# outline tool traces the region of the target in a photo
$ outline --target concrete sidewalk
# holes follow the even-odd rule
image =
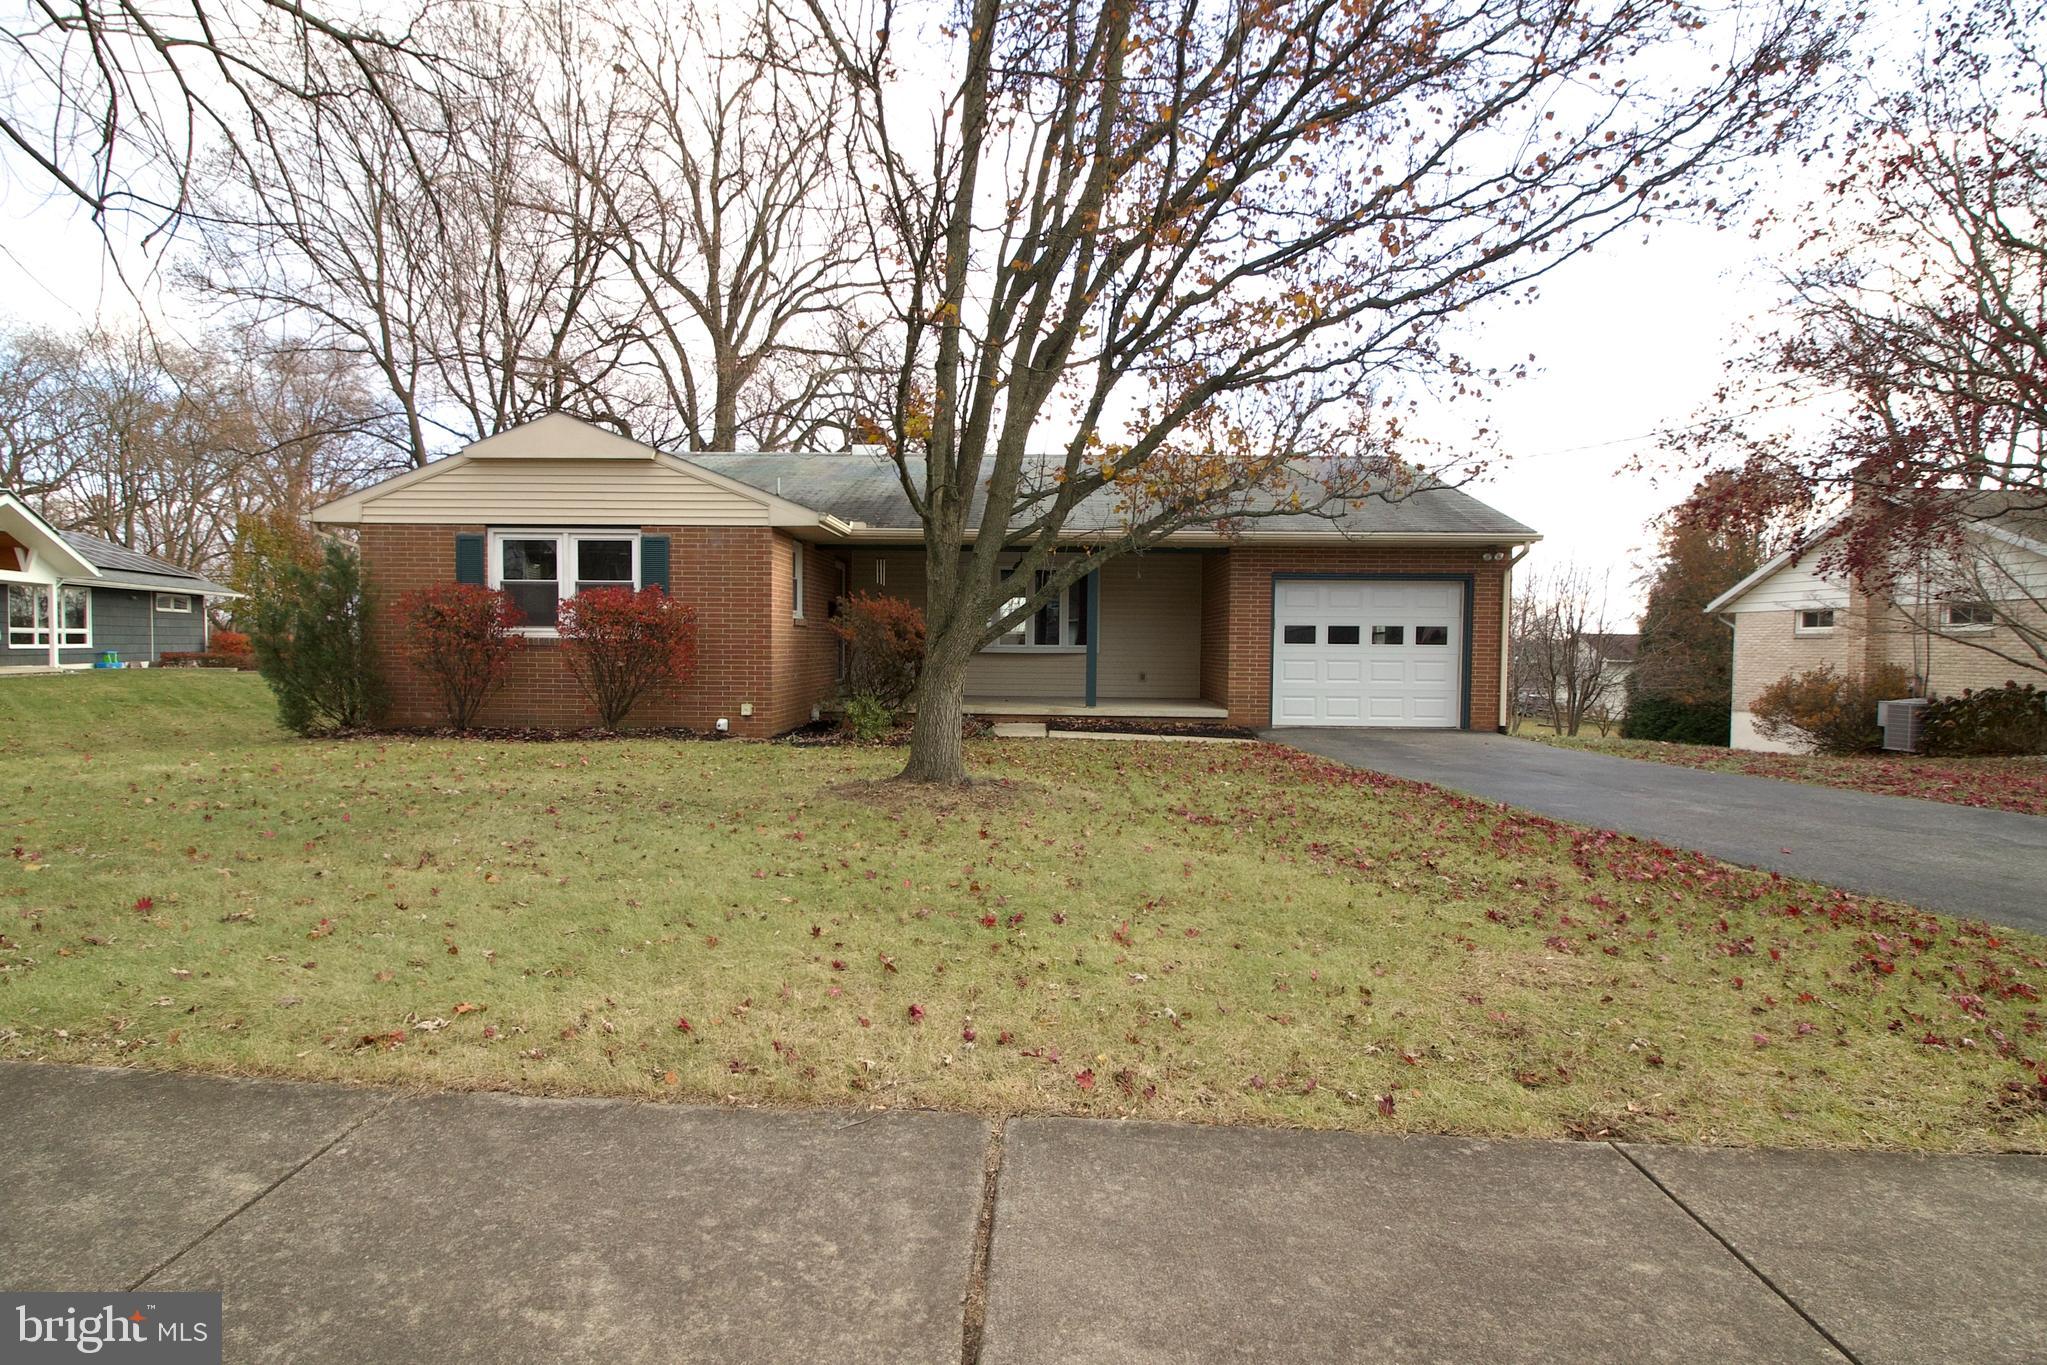
[[[229,1361],[1178,1361],[1245,1360],[2025,1361],[2047,1357],[2047,1161],[1488,1142],[1069,1120],[987,1121],[944,1114],[742,1111],[693,1106],[444,1095],[0,1064],[0,1289],[222,1289]]]

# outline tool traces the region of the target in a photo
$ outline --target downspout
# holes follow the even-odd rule
[[[1508,733],[1510,728],[1510,708],[1512,694],[1511,663],[1512,580],[1514,568],[1529,554],[1530,547],[1523,545],[1508,561],[1503,571],[1500,640],[1500,689],[1498,709],[1497,733]]]

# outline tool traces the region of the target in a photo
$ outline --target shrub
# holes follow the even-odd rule
[[[224,669],[251,671],[257,667],[253,653],[224,653],[217,650],[201,651],[165,651],[160,653],[157,660],[158,666],[168,668],[174,667]]]
[[[876,742],[886,737],[893,728],[895,711],[879,698],[870,694],[858,693],[845,700],[842,716],[844,727],[857,739],[863,742]]]
[[[615,731],[640,699],[649,692],[681,686],[693,675],[697,651],[694,609],[674,601],[659,589],[602,588],[581,592],[561,603],[559,629],[567,662],[603,728]]]
[[[213,630],[209,636],[209,648],[207,652],[226,656],[253,655],[253,644],[248,634],[225,628]]]
[[[1849,754],[1879,749],[1883,737],[1876,718],[1878,701],[1910,696],[1911,676],[1898,665],[1882,665],[1859,679],[1839,673],[1830,664],[1802,673],[1789,675],[1766,687],[1750,706],[1758,732],[1770,739],[1801,744],[1818,753]]]
[[[893,713],[900,710],[915,692],[925,652],[925,623],[922,611],[901,599],[871,594],[858,594],[840,600],[833,629],[848,644],[849,654],[845,694],[851,698],[871,698]]]
[[[1661,696],[1640,695],[1630,698],[1620,731],[1624,738],[1708,745],[1726,747],[1730,740],[1730,712],[1725,704],[1688,703]]]
[[[383,700],[368,629],[371,613],[356,554],[346,546],[330,543],[318,561],[281,563],[269,588],[252,606],[253,642],[258,667],[277,697],[282,723],[299,734],[312,734],[323,730],[357,728],[366,724]]]
[[[1923,710],[1922,745],[1928,753],[1951,755],[2022,755],[2047,753],[2047,691],[2033,685],[2008,682],[1999,687],[1978,691],[1964,690],[1959,697],[1933,699]]]
[[[515,654],[525,645],[525,637],[515,629],[522,617],[510,594],[473,584],[443,583],[406,593],[400,600],[400,611],[407,624],[407,658],[436,684],[448,723],[458,730],[469,730],[482,706],[503,683]]]

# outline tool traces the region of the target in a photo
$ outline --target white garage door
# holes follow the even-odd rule
[[[1457,727],[1461,722],[1464,585],[1457,582],[1419,582],[1347,578],[1279,580],[1275,599],[1273,721],[1274,726],[1346,726]]]

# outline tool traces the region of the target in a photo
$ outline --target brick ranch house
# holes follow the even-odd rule
[[[583,702],[554,645],[555,612],[562,597],[592,585],[659,586],[697,611],[698,673],[678,694],[642,704],[636,722],[707,729],[723,718],[735,734],[770,737],[808,723],[837,695],[844,659],[828,621],[834,601],[859,590],[922,602],[926,552],[891,463],[871,453],[670,455],[563,415],[550,415],[323,506],[315,522],[356,529],[367,583],[384,608],[375,625],[397,725],[433,725],[440,715],[430,687],[403,661],[403,623],[389,606],[406,590],[454,580],[505,588],[521,603],[530,641],[483,723],[569,727],[588,722]],[[1211,720],[1239,725],[1357,725],[1495,729],[1504,725],[1504,634],[1511,563],[1537,534],[1458,490],[1436,487],[1393,501],[1374,500],[1336,519],[1291,515],[1255,521],[1234,537],[1187,529],[1146,553],[1116,558],[974,661],[967,683],[970,713],[1014,717],[1077,715]]]
[[[1804,545],[1776,556],[1703,608],[1732,625],[1734,641],[1730,740],[1735,749],[1787,752],[1795,747],[1758,734],[1751,706],[1762,689],[1787,675],[1828,665],[1854,678],[1886,663],[1904,668],[1917,696],[1951,695],[2018,682],[2044,683],[2039,649],[2047,633],[2047,515],[2033,509],[2036,498],[2022,497],[2005,509],[1996,494],[1971,495],[1983,514],[1963,533],[1962,548],[1901,577],[1894,594],[1873,594],[1827,566],[1826,544],[1841,522],[1830,523]]]

